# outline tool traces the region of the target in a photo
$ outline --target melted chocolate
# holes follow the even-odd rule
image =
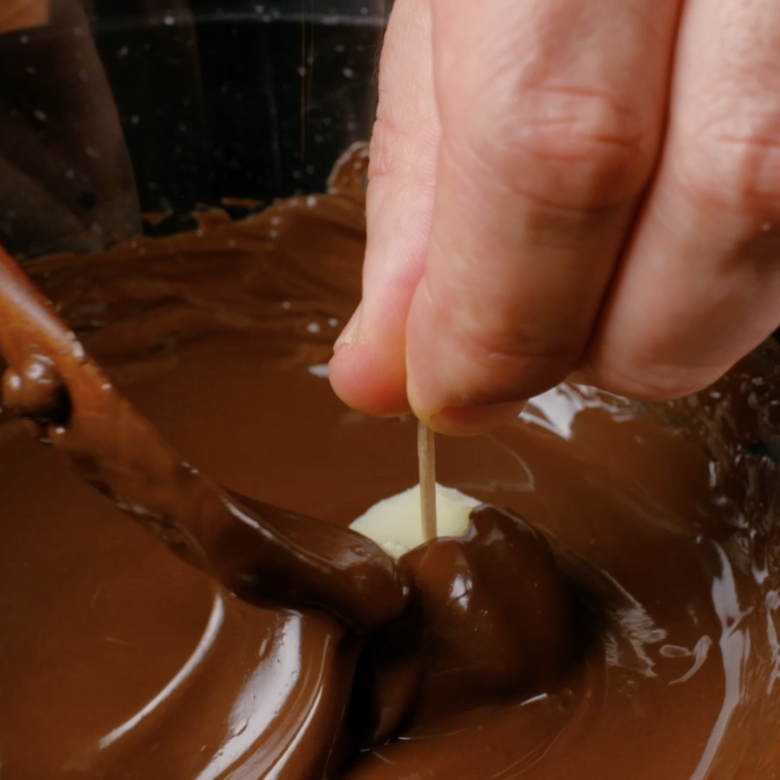
[[[362,654],[355,686],[353,722],[366,745],[382,744],[400,729],[434,723],[459,712],[469,711],[486,704],[507,701],[557,682],[570,666],[579,644],[574,625],[572,597],[546,540],[511,511],[483,504],[472,512],[472,527],[463,539],[434,539],[407,553],[400,561],[413,582],[414,603],[404,616],[370,638]]]
[[[407,557],[417,594],[414,609],[361,647],[336,621],[315,611],[264,608],[248,605],[195,569],[181,563],[77,479],[55,453],[28,439],[13,416],[0,414],[0,595],[0,760],[4,779],[138,777],[166,780],[346,777],[350,780],[599,778],[771,780],[780,769],[780,745],[774,725],[780,717],[780,541],[777,530],[777,358],[769,347],[716,388],[681,404],[642,409],[583,388],[563,386],[535,401],[518,421],[483,439],[439,441],[439,480],[513,512],[481,510],[468,540],[432,542]],[[346,409],[334,398],[324,377],[330,345],[357,300],[364,235],[362,205],[363,153],[343,160],[330,195],[287,201],[238,223],[212,212],[198,233],[159,240],[139,239],[103,254],[43,259],[29,269],[111,381],[187,460],[254,507],[257,499],[343,528],[371,503],[415,483],[414,422],[370,419]],[[34,417],[59,405],[45,386],[29,394],[9,380],[5,390]],[[467,603],[452,589],[473,582]],[[486,656],[506,663],[479,666]]]
[[[276,603],[292,608],[320,607],[359,631],[375,627],[402,614],[410,591],[400,571],[375,543],[348,529],[341,529],[255,500],[248,510],[247,501],[223,491],[179,457],[145,418],[115,389],[81,345],[10,258],[0,254],[0,346],[10,365],[3,376],[3,402],[8,409],[42,427],[40,437],[66,455],[82,478],[155,535],[177,556],[210,574],[236,594],[253,603]]]

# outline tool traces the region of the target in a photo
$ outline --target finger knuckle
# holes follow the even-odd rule
[[[639,401],[652,402],[665,402],[685,397],[701,390],[709,384],[714,377],[684,367],[658,364],[651,364],[638,360],[625,359],[621,364],[610,360],[598,359],[589,361],[587,365],[587,372],[596,386],[603,390]]]
[[[688,141],[686,152],[676,156],[676,176],[689,200],[699,208],[751,213],[760,212],[773,219],[780,215],[780,114],[775,119],[758,127],[747,129],[736,127],[730,122],[714,124]]]
[[[411,132],[407,126],[399,122],[391,115],[380,114],[375,122],[369,148],[369,162],[368,177],[369,181],[390,177],[408,180],[415,183],[430,182],[434,176],[438,135],[436,127],[425,126],[416,128],[416,132]]]
[[[375,121],[369,147],[369,167],[368,172],[369,180],[393,175],[399,169],[399,159],[394,150],[399,145],[401,137],[401,129],[391,118],[380,116]]]
[[[628,102],[621,101],[605,91],[593,89],[545,87],[525,90],[514,100],[511,108],[491,117],[489,136],[493,140],[488,148],[494,167],[505,170],[521,188],[529,188],[542,199],[551,196],[559,205],[576,208],[609,207],[634,197],[644,185],[652,164],[652,139],[640,111]]]
[[[546,364],[552,366],[571,366],[576,363],[580,350],[567,340],[561,341],[540,337],[529,330],[513,328],[511,333],[486,331],[465,334],[459,340],[463,350],[477,362],[488,365],[505,363],[522,364],[532,363],[538,366]]]
[[[566,346],[550,344],[542,346],[525,343],[521,334],[516,343],[508,347],[490,345],[489,339],[465,340],[460,343],[471,364],[480,370],[474,374],[480,381],[473,381],[469,389],[467,402],[475,404],[512,402],[534,397],[563,381],[576,364],[579,353]]]
[[[467,403],[505,402],[533,396],[560,382],[577,363],[582,353],[582,343],[566,334],[552,333],[510,316],[481,316],[477,312],[463,317],[463,312],[443,299],[434,302],[434,319],[452,348],[472,369],[470,386],[462,388]]]

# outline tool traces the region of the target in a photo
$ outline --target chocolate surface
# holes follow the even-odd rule
[[[480,440],[439,440],[439,480],[491,504],[506,506],[529,522],[480,509],[470,542],[439,541],[410,554],[423,621],[386,657],[372,656],[332,618],[313,610],[272,609],[247,604],[171,554],[77,478],[58,454],[30,439],[12,414],[0,414],[0,763],[3,780],[47,778],[180,780],[343,777],[368,780],[510,778],[771,779],[779,775],[780,561],[777,531],[776,358],[769,347],[713,390],[677,405],[645,410],[583,388],[563,386],[536,400],[516,423]],[[28,269],[117,387],[201,473],[252,502],[261,501],[344,527],[375,501],[412,485],[416,477],[414,421],[372,420],[347,409],[332,395],[325,376],[331,343],[357,301],[364,235],[362,192],[365,156],[359,149],[343,162],[330,195],[290,200],[237,224],[214,211],[195,234],[159,240],[139,239],[105,253],[39,260]],[[480,670],[479,661],[503,654],[507,663]],[[484,541],[501,528],[499,556]],[[45,409],[50,395],[19,401]]]
[[[393,561],[371,541],[349,529],[344,529],[224,491],[179,456],[158,432],[112,384],[75,336],[9,255],[0,251],[0,348],[8,364],[2,383],[3,406],[35,426],[35,434],[66,456],[80,477],[161,540],[176,556],[201,569],[249,602],[296,608],[319,607],[359,631],[373,628],[401,615],[409,597],[409,586]]]

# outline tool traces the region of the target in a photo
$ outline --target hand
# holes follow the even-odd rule
[[[598,0],[397,0],[387,33],[380,74],[380,103],[372,147],[363,302],[337,347],[330,371],[334,388],[347,403],[370,414],[398,414],[411,409],[439,431],[478,433],[517,413],[518,404],[575,373],[576,379],[630,397],[659,400],[684,395],[708,386],[780,325],[780,5],[774,0]]]

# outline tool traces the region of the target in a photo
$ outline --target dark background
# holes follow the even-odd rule
[[[369,139],[375,111],[377,66],[388,2],[381,0],[52,0],[52,16],[47,26],[0,31],[0,243],[21,260],[56,250],[96,251],[139,233],[175,232],[192,226],[191,212],[203,205],[220,205],[224,197],[252,199],[267,204],[275,198],[323,190],[331,166],[352,142]]]
[[[369,138],[374,112],[374,95],[383,17],[372,11],[363,16],[329,18],[319,3],[290,1],[291,14],[271,13],[259,3],[217,3],[212,0],[192,0],[190,15],[185,9],[151,12],[139,20],[137,3],[96,0],[92,25],[100,56],[108,75],[135,173],[142,210],[188,214],[198,203],[217,204],[224,195],[264,199],[321,189],[333,162],[353,140]]]

